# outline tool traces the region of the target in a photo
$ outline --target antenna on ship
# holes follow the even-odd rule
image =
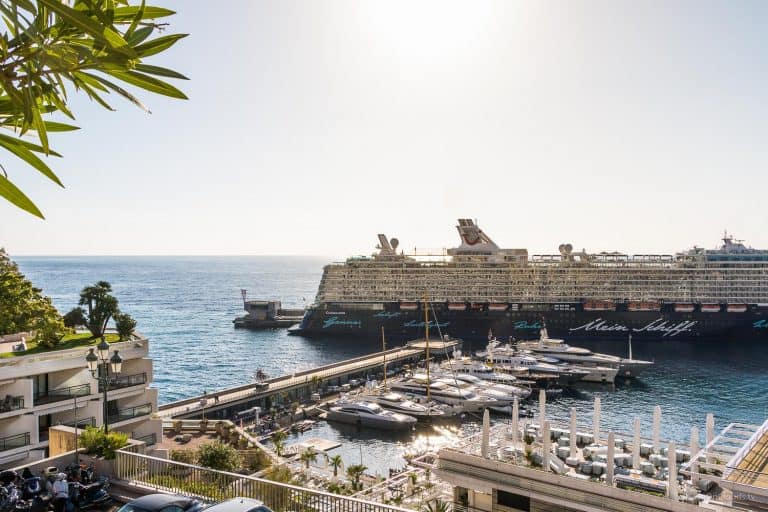
[[[246,300],[247,291],[246,289],[242,289],[240,290],[242,298],[244,304],[245,306]]]
[[[632,338],[631,333],[630,331],[628,338],[628,355],[630,360],[634,359],[633,358],[632,353]]]
[[[386,345],[384,331],[384,327],[382,324],[381,329],[382,343],[383,365],[383,382],[384,390],[387,391],[387,372],[386,349]]]
[[[426,391],[427,401],[429,402],[431,399],[430,386],[430,356],[429,333],[429,318],[428,314],[429,310],[427,295],[425,292],[424,299],[425,327],[425,335],[426,367],[427,384]]]

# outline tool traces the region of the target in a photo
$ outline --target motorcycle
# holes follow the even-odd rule
[[[7,512],[14,509],[19,498],[18,488],[16,487],[16,483],[18,476],[13,470],[6,470],[1,472],[0,473],[0,512]]]
[[[112,502],[112,498],[107,491],[109,487],[109,480],[105,477],[101,477],[95,482],[84,484],[77,482],[71,482],[69,485],[69,500],[76,510],[86,510],[94,508],[101,509]]]
[[[43,478],[31,476],[25,479],[20,483],[20,497],[16,503],[15,512],[46,512],[50,504],[51,498],[47,488],[46,482]]]

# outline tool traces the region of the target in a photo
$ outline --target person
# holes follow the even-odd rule
[[[52,487],[54,512],[65,512],[67,503],[69,496],[69,488],[65,473],[59,473],[56,478]]]
[[[28,478],[33,478],[33,474],[31,471],[29,467],[25,467],[22,472],[21,478],[25,480],[30,479]]]

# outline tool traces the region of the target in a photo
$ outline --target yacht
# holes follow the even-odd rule
[[[501,405],[495,398],[481,396],[471,391],[456,388],[455,386],[450,386],[444,382],[430,382],[425,375],[420,374],[392,384],[391,388],[408,396],[414,396],[422,399],[426,397],[445,404],[461,406],[465,411],[472,412],[479,411],[490,406]]]
[[[586,376],[589,372],[578,369],[559,366],[537,360],[532,354],[518,351],[510,347],[496,347],[498,348],[488,350],[485,357],[488,364],[519,374],[522,369],[532,374],[543,374],[558,375],[558,384],[566,386],[571,386]]]
[[[496,383],[514,385],[518,384],[518,379],[513,374],[497,372],[490,366],[480,361],[475,361],[468,357],[455,357],[445,361],[440,364],[440,369],[452,373],[459,373],[473,375],[481,379]]]
[[[449,384],[457,385],[463,389],[474,389],[477,394],[492,396],[499,400],[512,402],[515,398],[522,400],[530,396],[531,392],[530,388],[515,385],[499,384],[484,380],[474,375],[463,373],[455,373],[443,372],[438,380],[443,381]]]
[[[379,394],[366,395],[366,400],[375,403],[386,409],[395,412],[409,415],[419,419],[436,419],[451,416],[451,410],[433,403],[429,404],[416,403],[410,400],[402,394],[395,392],[386,392]]]
[[[540,336],[538,341],[518,342],[517,347],[532,353],[552,357],[565,362],[578,364],[584,366],[617,367],[617,375],[624,377],[636,377],[654,363],[651,361],[631,359],[631,337],[630,341],[630,358],[624,358],[608,354],[593,352],[586,348],[570,346],[561,339],[549,338],[546,327],[540,329]]]
[[[374,428],[394,430],[405,429],[412,427],[416,422],[416,418],[410,415],[403,414],[383,409],[379,404],[361,400],[350,402],[340,401],[328,410],[326,418],[330,421],[335,421]]]

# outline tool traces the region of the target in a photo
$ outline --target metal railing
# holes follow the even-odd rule
[[[147,380],[147,372],[115,377],[109,379],[108,391],[134,386],[146,384]],[[99,392],[104,392],[102,382],[99,382]]]
[[[52,389],[35,395],[34,400],[35,405],[41,405],[71,399],[77,397],[87,396],[91,394],[91,387],[89,383],[56,389]]]
[[[81,429],[83,429],[89,426],[96,426],[96,421],[95,417],[84,417],[86,418],[81,418],[67,422],[62,423],[63,426]]]
[[[115,472],[117,478],[126,482],[150,487],[157,490],[201,498],[206,501],[216,501],[236,497],[250,497],[261,501],[272,510],[279,511],[288,510],[296,512],[304,511],[309,512],[407,512],[406,509],[325,492],[271,481],[249,476],[225,472],[124,451],[120,450],[116,453]]]
[[[118,410],[116,414],[112,414],[108,415],[108,423],[115,423],[137,417],[152,414],[152,407],[151,403],[147,403],[140,405]]]
[[[6,395],[5,399],[0,400],[0,413],[23,409],[25,405],[24,396],[16,396]]]
[[[26,446],[31,444],[31,438],[30,433],[21,433],[23,434],[18,434],[0,438],[0,451],[5,451]]]

